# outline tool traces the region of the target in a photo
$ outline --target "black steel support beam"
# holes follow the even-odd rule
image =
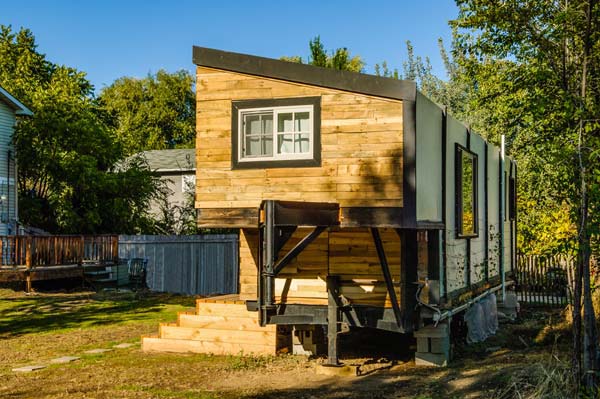
[[[280,273],[282,269],[286,266],[295,258],[312,242],[328,227],[322,226],[318,226],[310,233],[306,236],[283,257],[274,268],[274,276]]]
[[[390,299],[398,327],[402,327],[402,314],[398,302],[392,279],[384,249],[378,229],[379,228],[371,228],[371,232],[373,237],[378,256],[383,274],[387,289]]]
[[[274,218],[274,203],[271,201],[264,201],[264,208],[265,217],[264,224],[264,233],[261,234],[262,238],[260,243],[261,247],[259,249],[262,253],[260,269],[260,277],[259,288],[260,306],[259,319],[261,326],[265,326],[268,322],[268,318],[271,311],[275,309],[274,296],[274,267],[276,254],[275,251],[275,244],[276,240]]]

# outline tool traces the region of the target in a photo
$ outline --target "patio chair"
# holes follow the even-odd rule
[[[128,272],[129,282],[130,286],[136,290],[141,289],[147,288],[146,282],[147,268],[147,264],[148,260],[144,258],[132,258],[128,260]]]

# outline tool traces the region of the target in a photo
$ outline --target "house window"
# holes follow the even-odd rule
[[[515,220],[516,218],[516,182],[514,177],[509,178],[509,191],[508,189],[509,197],[509,219],[511,220]]]
[[[457,144],[456,147],[456,223],[457,237],[461,238],[474,237],[478,237],[478,222],[477,171],[477,154],[476,154]]]
[[[196,178],[195,174],[191,174],[189,175],[182,175],[182,192],[195,192]]]
[[[241,168],[256,168],[310,166],[320,166],[320,97],[298,98],[239,101],[232,102],[232,165],[234,169]]]

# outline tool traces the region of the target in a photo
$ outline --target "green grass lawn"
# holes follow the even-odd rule
[[[457,350],[458,357],[448,369],[417,368],[410,362],[397,362],[392,368],[361,377],[334,377],[321,375],[315,372],[318,361],[292,356],[264,357],[158,353],[143,353],[139,345],[141,335],[157,333],[159,322],[175,321],[178,311],[190,310],[194,305],[194,298],[167,294],[99,293],[88,292],[27,294],[0,289],[0,398],[197,398],[204,399],[225,398],[422,398],[501,398],[518,397],[498,393],[510,389],[516,375],[519,383],[527,387],[535,373],[546,373],[540,366],[552,359],[552,349],[556,341],[565,332],[555,329],[548,312],[531,313],[521,324],[504,325],[500,334],[485,343]],[[84,351],[95,348],[111,348],[116,344],[125,342],[136,344],[128,349],[116,349],[100,355],[87,355]],[[34,364],[48,364],[46,369],[28,373],[14,373],[11,368]],[[61,356],[81,356],[80,360],[68,364],[50,365],[49,359]],[[489,353],[489,347],[501,348]]]

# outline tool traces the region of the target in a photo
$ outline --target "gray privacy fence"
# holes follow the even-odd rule
[[[238,236],[234,234],[223,234],[215,235],[170,236],[146,235],[119,235],[119,258],[124,262],[131,258],[144,258],[148,260],[147,286],[153,291],[200,295],[229,294],[238,293],[238,275],[239,271],[238,252]]]

